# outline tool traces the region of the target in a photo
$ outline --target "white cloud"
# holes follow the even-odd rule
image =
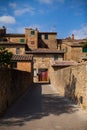
[[[16,6],[16,3],[9,3],[9,6],[12,8],[16,8],[17,4]]]
[[[18,9],[17,8],[14,12],[15,15],[24,15],[22,14],[26,13],[34,14],[34,8],[30,7],[26,8]]]
[[[65,0],[37,0],[41,3],[50,4],[55,2],[64,3]]]
[[[12,16],[0,16],[0,23],[3,24],[12,24],[16,23],[16,21],[14,17]]]
[[[80,29],[76,30],[74,30],[70,33],[74,34],[76,39],[82,39],[87,38],[87,24],[85,25]]]

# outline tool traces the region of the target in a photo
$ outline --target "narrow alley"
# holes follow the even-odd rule
[[[9,109],[3,118],[3,119],[0,120],[0,130],[87,130],[87,113],[86,113],[78,108],[76,105],[70,103],[68,100],[61,96],[59,94],[51,85],[41,84],[35,84],[33,88],[25,93],[15,104],[14,103],[10,109],[9,107]]]

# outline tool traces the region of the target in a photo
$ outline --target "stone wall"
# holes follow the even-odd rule
[[[71,59],[78,62],[81,61],[82,55],[82,47],[77,47],[79,46],[75,47],[72,47],[71,52]]]
[[[21,39],[24,39],[25,42],[25,37],[15,37],[17,36],[11,37],[12,36],[8,37],[7,36],[8,41],[14,43],[21,43]]]
[[[32,68],[33,66],[31,62],[17,62],[17,69],[23,71],[32,72]]]
[[[42,41],[40,44],[42,43],[46,44],[48,48],[53,49],[57,49],[57,40],[56,39],[57,35],[55,34],[49,34],[48,32],[48,39],[45,39],[44,34],[41,35]]]
[[[50,70],[50,74],[51,76],[50,77],[51,83],[61,94],[62,95],[67,97],[73,101],[74,102],[78,104],[83,108],[87,110],[87,63],[83,63],[85,64],[79,64],[81,65],[71,67],[63,68],[57,68],[59,67],[51,68]]]
[[[60,54],[37,54],[33,56],[35,57],[33,58],[34,60],[34,66],[33,64],[34,68],[35,70],[36,68],[38,74],[38,70],[43,68],[48,69],[48,81],[49,79],[49,72],[50,66],[54,61],[54,57],[57,55],[58,55],[58,61],[62,61],[63,60],[63,56]],[[38,82],[38,75],[34,77],[34,81]]]
[[[33,49],[37,49],[38,47],[38,30],[36,29],[34,30],[30,28],[26,28],[25,33],[26,41],[29,48],[33,50]]]
[[[50,64],[53,60],[54,62],[54,58],[52,54],[51,55],[43,54],[44,55],[38,54],[39,55],[34,55],[34,69],[36,69],[37,70],[37,74],[39,69],[43,68],[48,69],[48,80],[49,78],[49,72]],[[38,82],[38,75],[34,77],[34,81],[37,82]]]
[[[63,43],[61,49],[64,50],[65,54],[64,55],[64,60],[71,60],[71,50],[72,50],[71,46],[67,45],[70,43],[67,44]]]
[[[33,83],[31,73],[26,72],[22,71],[7,69],[1,69],[0,67],[0,115],[3,115],[4,113],[11,104],[20,96],[29,88],[31,88]]]
[[[3,45],[0,45],[0,47],[2,47],[6,48],[6,49],[14,54],[16,54],[16,49],[19,48],[20,50],[20,54],[22,54],[20,55],[25,54],[25,45],[24,44],[22,45],[19,44],[17,45],[18,44],[14,45],[15,44],[11,45],[13,44],[8,45],[7,43],[7,45],[3,43]]]

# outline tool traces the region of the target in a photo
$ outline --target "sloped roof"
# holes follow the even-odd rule
[[[4,36],[9,37],[25,37],[25,34],[7,34]]]
[[[25,45],[27,43],[20,43],[10,42],[6,42],[0,41],[0,45]]]
[[[43,48],[39,48],[31,51],[26,51],[27,54],[44,54],[46,53],[49,54],[47,53],[52,54],[64,53],[64,51],[60,51],[57,49],[49,49]]]
[[[33,57],[32,55],[28,55],[24,54],[25,55],[13,55],[11,60],[14,61],[32,61]]]
[[[57,34],[57,32],[39,32],[39,34]]]
[[[54,61],[54,63],[52,63],[52,66],[55,67],[59,67],[70,66],[77,65],[79,63],[72,61]]]

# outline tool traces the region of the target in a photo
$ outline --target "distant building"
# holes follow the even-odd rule
[[[61,45],[61,50],[63,50],[65,52],[64,59],[69,61],[72,60],[77,62],[81,62],[84,56],[85,57],[87,54],[87,48],[83,47],[84,42],[85,44],[86,39],[77,39],[79,40],[74,39],[74,34],[72,34],[72,38],[69,37],[65,39],[61,39],[59,40],[58,38],[58,43],[60,47]],[[61,44],[60,42],[61,40]]]

